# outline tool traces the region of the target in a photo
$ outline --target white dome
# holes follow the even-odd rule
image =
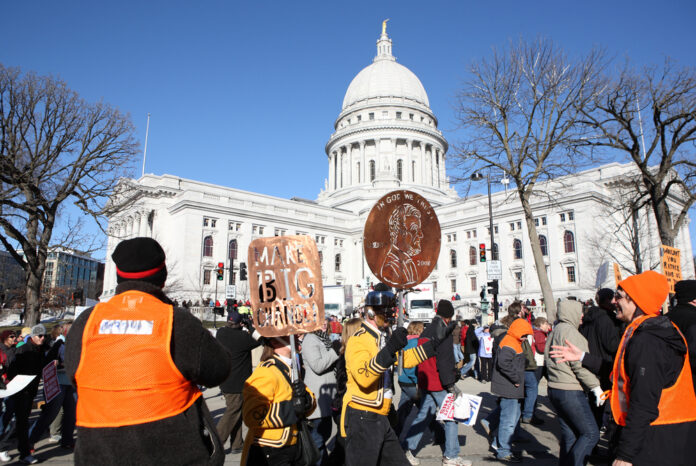
[[[376,98],[389,98],[408,99],[429,107],[428,97],[422,84],[415,74],[405,67],[392,60],[378,60],[359,72],[350,84],[344,98],[342,110],[354,104],[367,99]]]

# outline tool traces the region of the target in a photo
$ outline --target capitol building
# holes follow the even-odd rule
[[[448,144],[438,127],[438,119],[431,111],[426,90],[414,72],[397,62],[392,52],[392,42],[384,30],[377,41],[377,52],[371,64],[357,74],[348,87],[331,136],[325,146],[328,174],[324,187],[315,200],[280,198],[168,175],[147,174],[131,182],[137,189],[137,199],[129,208],[109,218],[107,254],[102,301],[113,296],[116,286],[116,271],[110,256],[120,240],[145,235],[159,240],[166,253],[169,276],[165,290],[172,299],[205,302],[212,299],[224,300],[226,285],[235,284],[237,299],[249,298],[248,282],[239,280],[240,263],[247,263],[248,243],[259,237],[302,234],[314,238],[321,254],[323,285],[352,285],[357,305],[369,282],[377,282],[364,259],[362,240],[364,223],[375,201],[396,188],[414,191],[426,198],[436,211],[443,232],[438,264],[426,281],[433,283],[436,298],[448,298],[458,293],[463,301],[475,303],[487,281],[486,264],[479,262],[478,248],[482,242],[490,249],[488,197],[481,194],[462,198],[450,184],[446,168]],[[607,265],[616,261],[623,241],[620,230],[628,224],[640,224],[641,255],[644,269],[659,267],[659,238],[651,212],[644,208],[629,223],[621,218],[623,211],[609,208],[626,178],[636,175],[631,164],[612,163],[549,182],[542,189],[547,195],[534,200],[532,204],[548,275],[556,298],[576,297],[583,300],[593,297],[598,283],[614,287],[613,273],[606,273]],[[540,301],[541,293],[522,209],[513,188],[492,193],[495,250],[502,264],[499,299],[503,301],[519,298]],[[687,221],[674,243],[682,252],[683,277],[694,277],[693,255]],[[216,279],[217,263],[224,262],[226,269],[223,282]],[[624,276],[630,272],[629,264],[622,263]]]

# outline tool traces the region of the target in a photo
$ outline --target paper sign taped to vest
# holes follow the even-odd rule
[[[255,239],[250,243],[248,251],[249,285],[254,328],[264,337],[284,336],[312,332],[319,329],[324,319],[324,303],[320,261],[317,246],[313,239],[306,235],[295,235]]]
[[[57,376],[57,368],[55,363],[52,361],[44,367],[42,372],[43,380],[43,387],[45,402],[47,403],[54,399],[60,392],[60,388]]]
[[[0,398],[6,398],[11,396],[19,392],[27,386],[36,376],[32,375],[17,375],[6,385],[6,389],[0,390]]]

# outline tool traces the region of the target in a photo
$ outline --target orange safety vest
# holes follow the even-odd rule
[[[172,334],[173,310],[171,305],[166,304],[149,294],[138,291],[128,291],[113,297],[107,302],[96,305],[87,321],[82,338],[81,358],[75,375],[78,397],[76,416],[76,425],[84,427],[116,427],[146,423],[174,416],[188,409],[202,394],[196,386],[186,379],[176,367],[170,353],[170,343]]]
[[[682,369],[675,383],[670,388],[663,388],[658,406],[659,415],[650,425],[657,425],[674,424],[696,420],[696,396],[694,390],[688,352],[687,348]],[[634,320],[626,329],[621,340],[614,362],[612,374],[612,388],[610,396],[612,413],[617,424],[625,426],[628,412],[630,396],[630,382],[625,370],[624,358],[627,346],[636,329],[647,319],[657,317],[644,315]],[[684,341],[684,337],[676,326],[674,326]]]

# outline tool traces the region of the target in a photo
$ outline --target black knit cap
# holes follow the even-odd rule
[[[135,280],[148,282],[160,287],[164,286],[167,276],[164,251],[158,242],[151,238],[143,237],[133,238],[134,239],[125,240],[118,244],[111,256],[117,268],[117,283]]]
[[[675,296],[677,303],[682,304],[690,303],[692,301],[696,299],[696,280],[681,280],[675,284]]]
[[[452,303],[448,300],[443,299],[438,302],[437,307],[437,314],[444,318],[451,318],[454,314],[454,309]]]

